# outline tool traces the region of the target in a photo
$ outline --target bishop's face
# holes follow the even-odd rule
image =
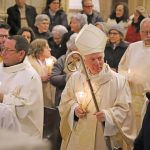
[[[140,32],[141,38],[144,42],[146,47],[147,46],[150,47],[150,21],[148,22],[143,23],[143,25],[141,27]]]
[[[88,69],[90,72],[90,73],[94,75],[97,74],[102,71],[104,62],[104,53],[98,52],[97,53],[93,53],[88,55],[83,56],[85,57],[85,64]]]

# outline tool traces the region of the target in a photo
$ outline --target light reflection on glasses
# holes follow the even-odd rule
[[[0,38],[5,38],[3,37],[8,38],[8,35],[6,35],[0,34]]]
[[[82,7],[88,8],[92,8],[94,6],[92,5],[85,5]]]
[[[146,35],[150,34],[150,31],[142,31],[142,33]]]
[[[2,53],[6,53],[16,51],[15,49],[11,49],[6,47],[2,47],[1,51]]]
[[[109,35],[118,35],[120,33],[114,32],[110,32]]]

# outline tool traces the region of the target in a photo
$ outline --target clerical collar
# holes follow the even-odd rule
[[[109,67],[106,63],[105,65],[104,63],[102,71],[97,74],[93,75],[91,73],[90,74],[88,70],[89,77],[91,80],[96,82],[96,84],[100,84],[98,85],[103,84],[109,81],[112,77]]]
[[[17,65],[23,63],[24,59],[22,61],[17,63],[13,65],[9,65],[11,66],[4,64],[2,65],[5,67],[9,67]]]

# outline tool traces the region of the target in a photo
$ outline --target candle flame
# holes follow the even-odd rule
[[[131,73],[131,69],[128,69],[128,73]]]
[[[50,67],[52,67],[53,63],[53,59],[49,58],[47,59],[46,60],[46,65]]]
[[[86,98],[86,93],[82,91],[78,91],[80,92],[76,92],[76,95],[77,99],[80,104],[83,103],[84,103],[84,102]]]

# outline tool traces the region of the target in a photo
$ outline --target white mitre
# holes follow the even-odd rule
[[[104,52],[104,50],[106,45],[107,39],[107,35],[106,37],[105,33],[95,26],[91,24],[87,25],[87,23],[80,31],[76,38],[75,43],[78,49],[78,50],[81,54],[82,55],[86,55],[99,52]]]

